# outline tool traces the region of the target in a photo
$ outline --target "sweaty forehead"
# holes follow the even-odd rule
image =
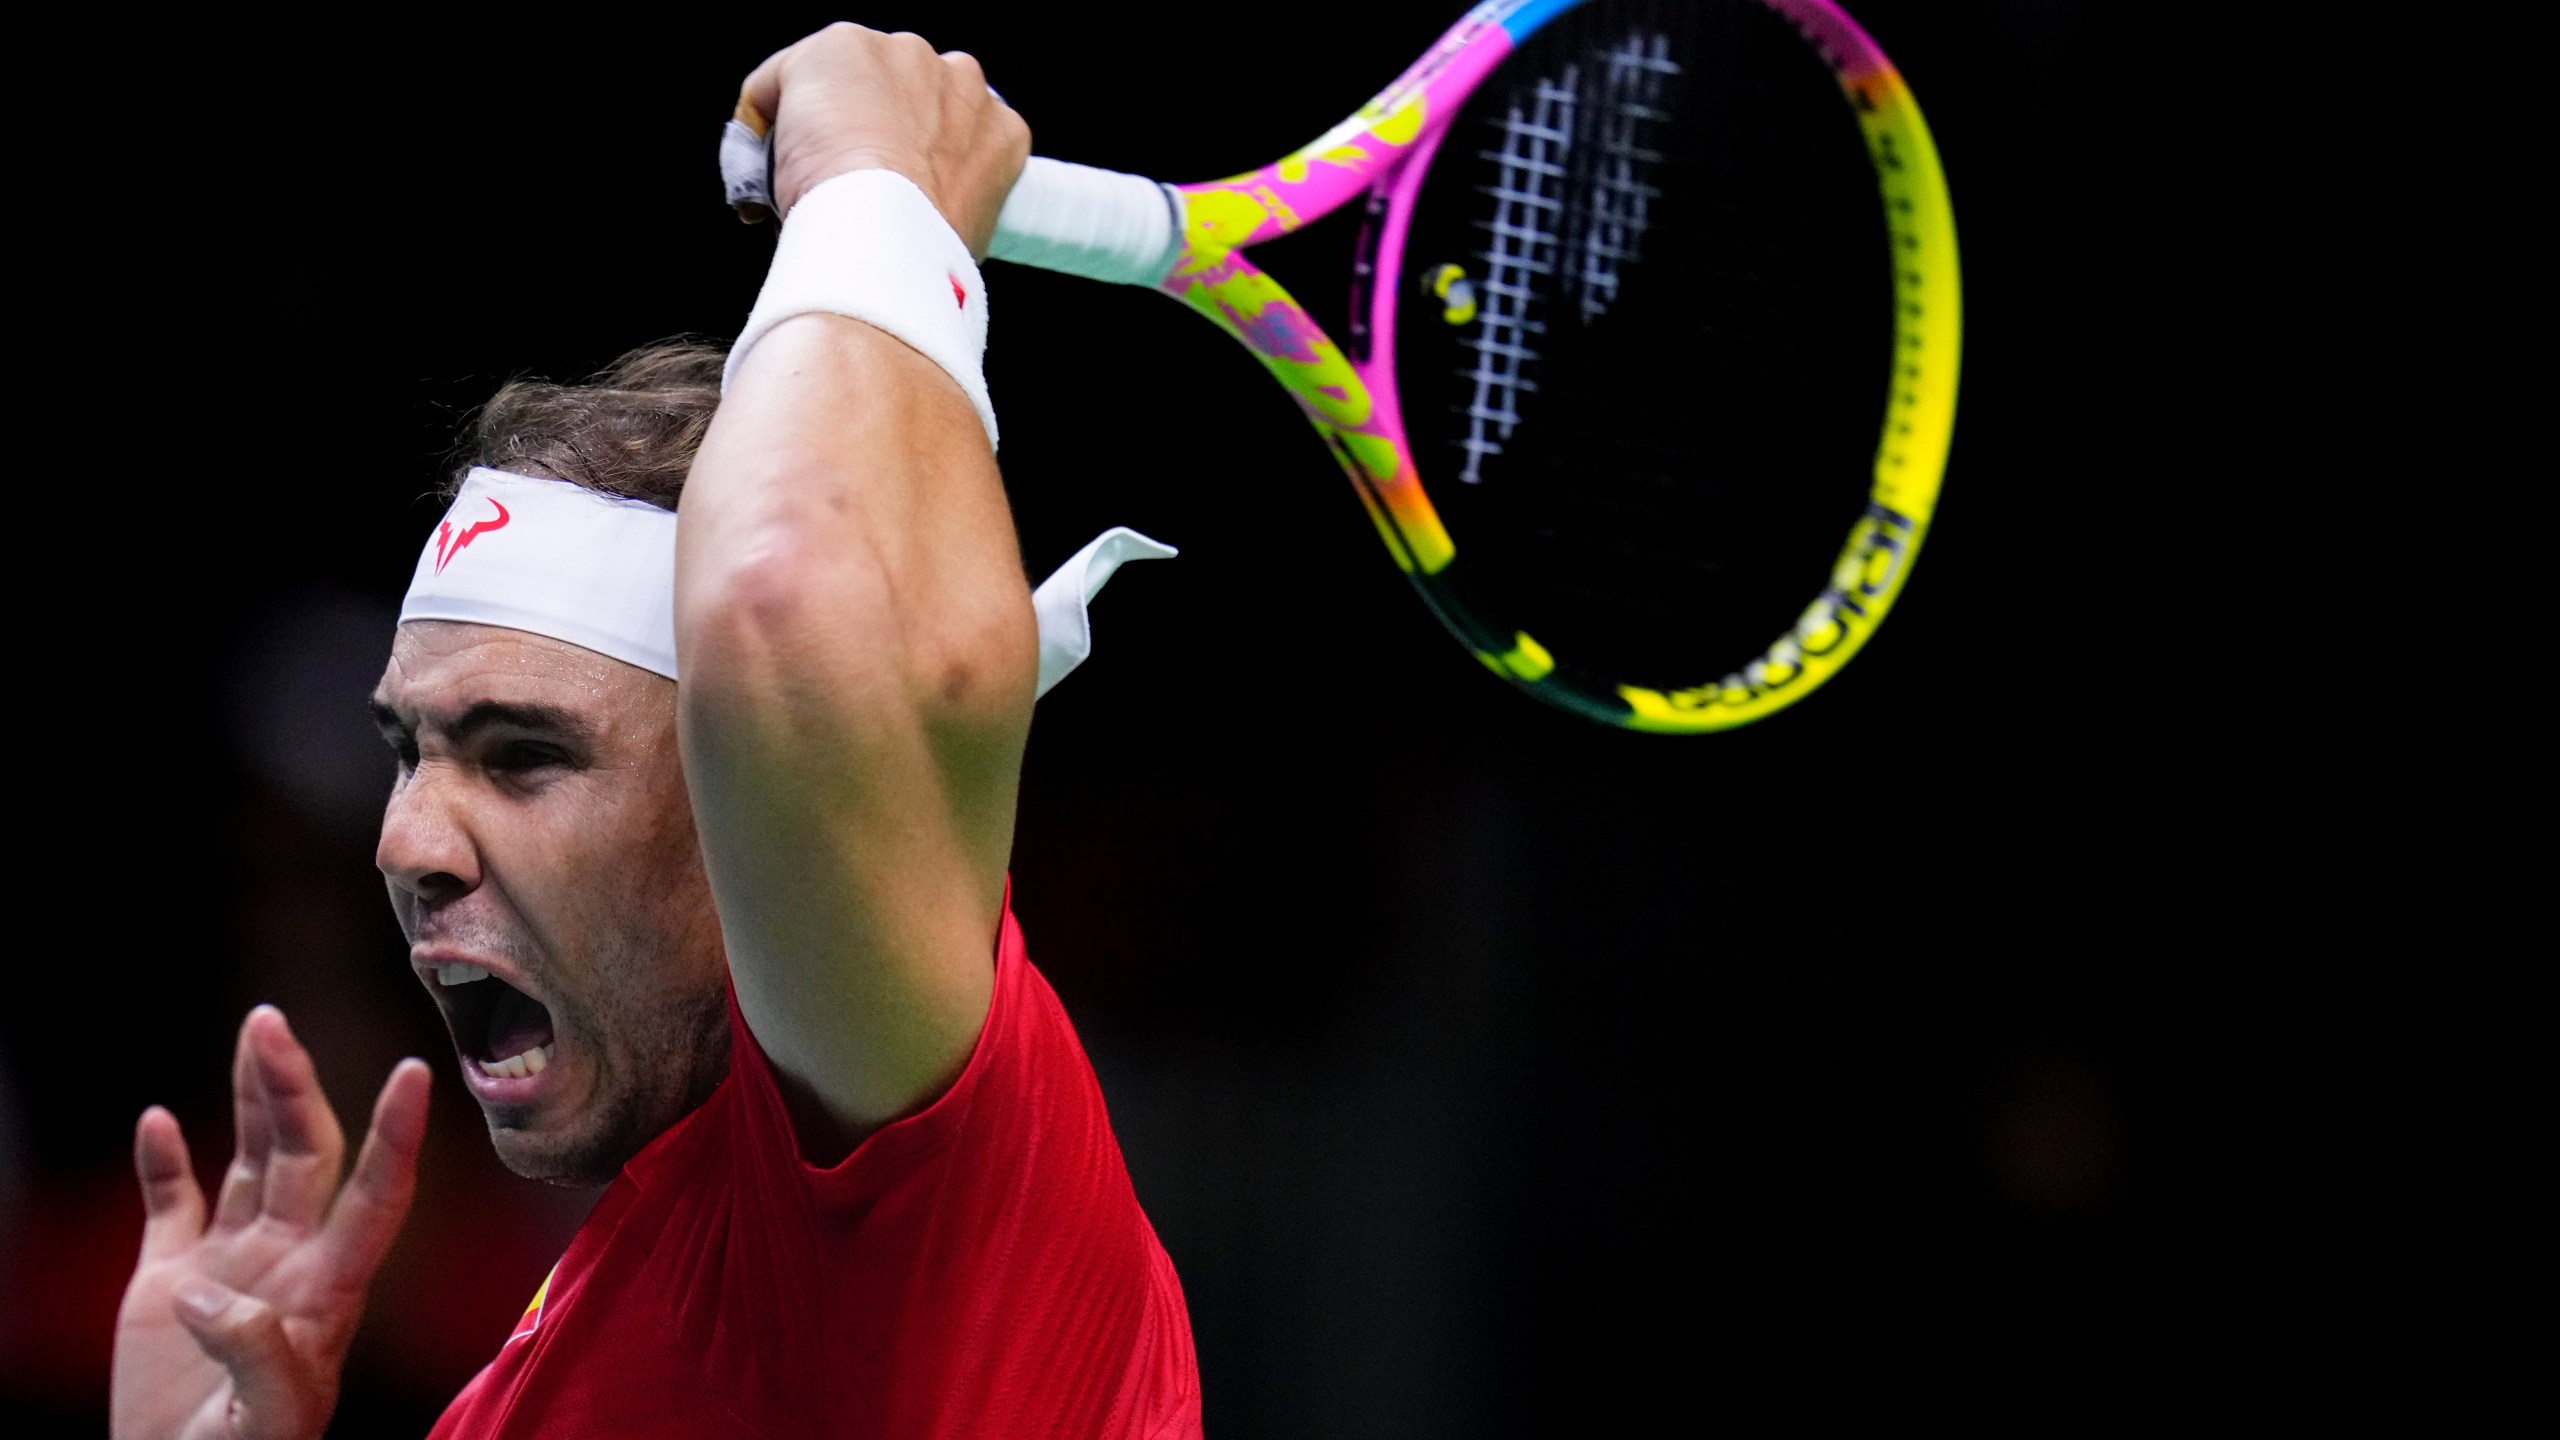
[[[653,708],[672,705],[674,682],[642,669],[551,637],[501,627],[461,622],[420,620],[400,624],[395,631],[391,654],[374,698],[389,708],[430,725],[484,701],[544,704],[604,716],[636,707]]]

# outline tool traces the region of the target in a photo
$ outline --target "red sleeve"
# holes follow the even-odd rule
[[[928,1107],[873,1134],[838,1166],[804,1163],[768,1062],[732,1002],[732,1070],[711,1099],[633,1159],[573,1242],[533,1319],[446,1414],[437,1436],[756,1434],[884,1437],[1181,1436],[1199,1431],[1196,1368],[1179,1284],[1133,1194],[1092,1070],[1057,998],[1029,962],[1008,903],[997,944],[995,987],[983,1033],[958,1081]]]

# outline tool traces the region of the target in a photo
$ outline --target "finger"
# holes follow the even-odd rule
[[[779,75],[775,60],[769,59],[746,78],[733,110],[733,115],[761,137],[769,140],[772,121],[779,108]]]
[[[891,65],[904,67],[909,78],[929,74],[930,62],[937,58],[939,52],[920,34],[911,30],[887,33],[884,56]]]
[[[779,117],[783,64],[796,45],[772,53],[753,70],[742,84],[734,115],[762,136],[769,139],[772,124]]]
[[[986,80],[982,64],[973,55],[963,51],[943,52],[940,58],[957,73],[964,83],[960,87],[960,95],[974,98],[982,93],[985,101],[998,113],[1012,113],[1013,108],[999,89]]]
[[[144,1112],[137,1124],[134,1161],[146,1205],[141,1258],[147,1262],[185,1249],[199,1238],[204,1228],[206,1204],[201,1187],[196,1180],[181,1128],[171,1111],[155,1105]]]
[[[987,84],[981,63],[969,52],[953,50],[940,53],[939,58],[958,75],[963,82],[961,93],[964,97],[973,97],[977,91],[984,90],[992,97],[993,88]]]
[[[770,55],[751,72],[743,84],[736,116],[769,137],[770,127],[780,121],[786,71],[812,44],[843,45],[849,36],[878,36],[864,27],[839,20]],[[760,127],[756,122],[758,117],[765,123]]]
[[[319,1083],[315,1067],[280,1012],[269,1008],[263,1018],[254,1015],[252,1044],[272,1135],[260,1208],[267,1217],[300,1229],[318,1224],[339,1184],[344,1157],[344,1135]]]
[[[987,81],[981,63],[968,52],[955,50],[941,53],[938,58],[951,73],[952,84],[946,92],[946,102],[959,104],[974,118],[985,112],[1008,108],[1002,98]]]
[[[431,1089],[430,1069],[422,1060],[406,1059],[394,1069],[377,1100],[372,1120],[353,1172],[331,1210],[321,1239],[335,1273],[359,1288],[367,1281],[394,1239],[412,1202]]]
[[[321,1379],[293,1351],[276,1310],[264,1301],[229,1289],[206,1278],[191,1276],[173,1286],[173,1312],[207,1355],[230,1372],[234,1391],[231,1433],[243,1436],[316,1434],[330,1407]]]
[[[235,1132],[235,1155],[225,1174],[215,1212],[214,1227],[225,1231],[244,1227],[257,1216],[263,1185],[265,1165],[273,1141],[264,1092],[258,1077],[252,1037],[262,1012],[272,1011],[272,1006],[258,1006],[244,1018],[236,1045],[232,1077]]]

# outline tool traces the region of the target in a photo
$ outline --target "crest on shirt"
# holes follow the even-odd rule
[[[540,1324],[550,1284],[557,1275],[557,1263],[538,1288],[508,1339],[507,1344],[531,1336]]]

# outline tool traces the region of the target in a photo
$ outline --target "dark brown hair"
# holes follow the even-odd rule
[[[607,494],[640,500],[673,512],[719,397],[726,347],[681,336],[634,349],[582,383],[568,384],[525,378],[510,380],[477,411],[458,450],[459,462],[442,491],[450,499],[473,465],[570,482]]]

